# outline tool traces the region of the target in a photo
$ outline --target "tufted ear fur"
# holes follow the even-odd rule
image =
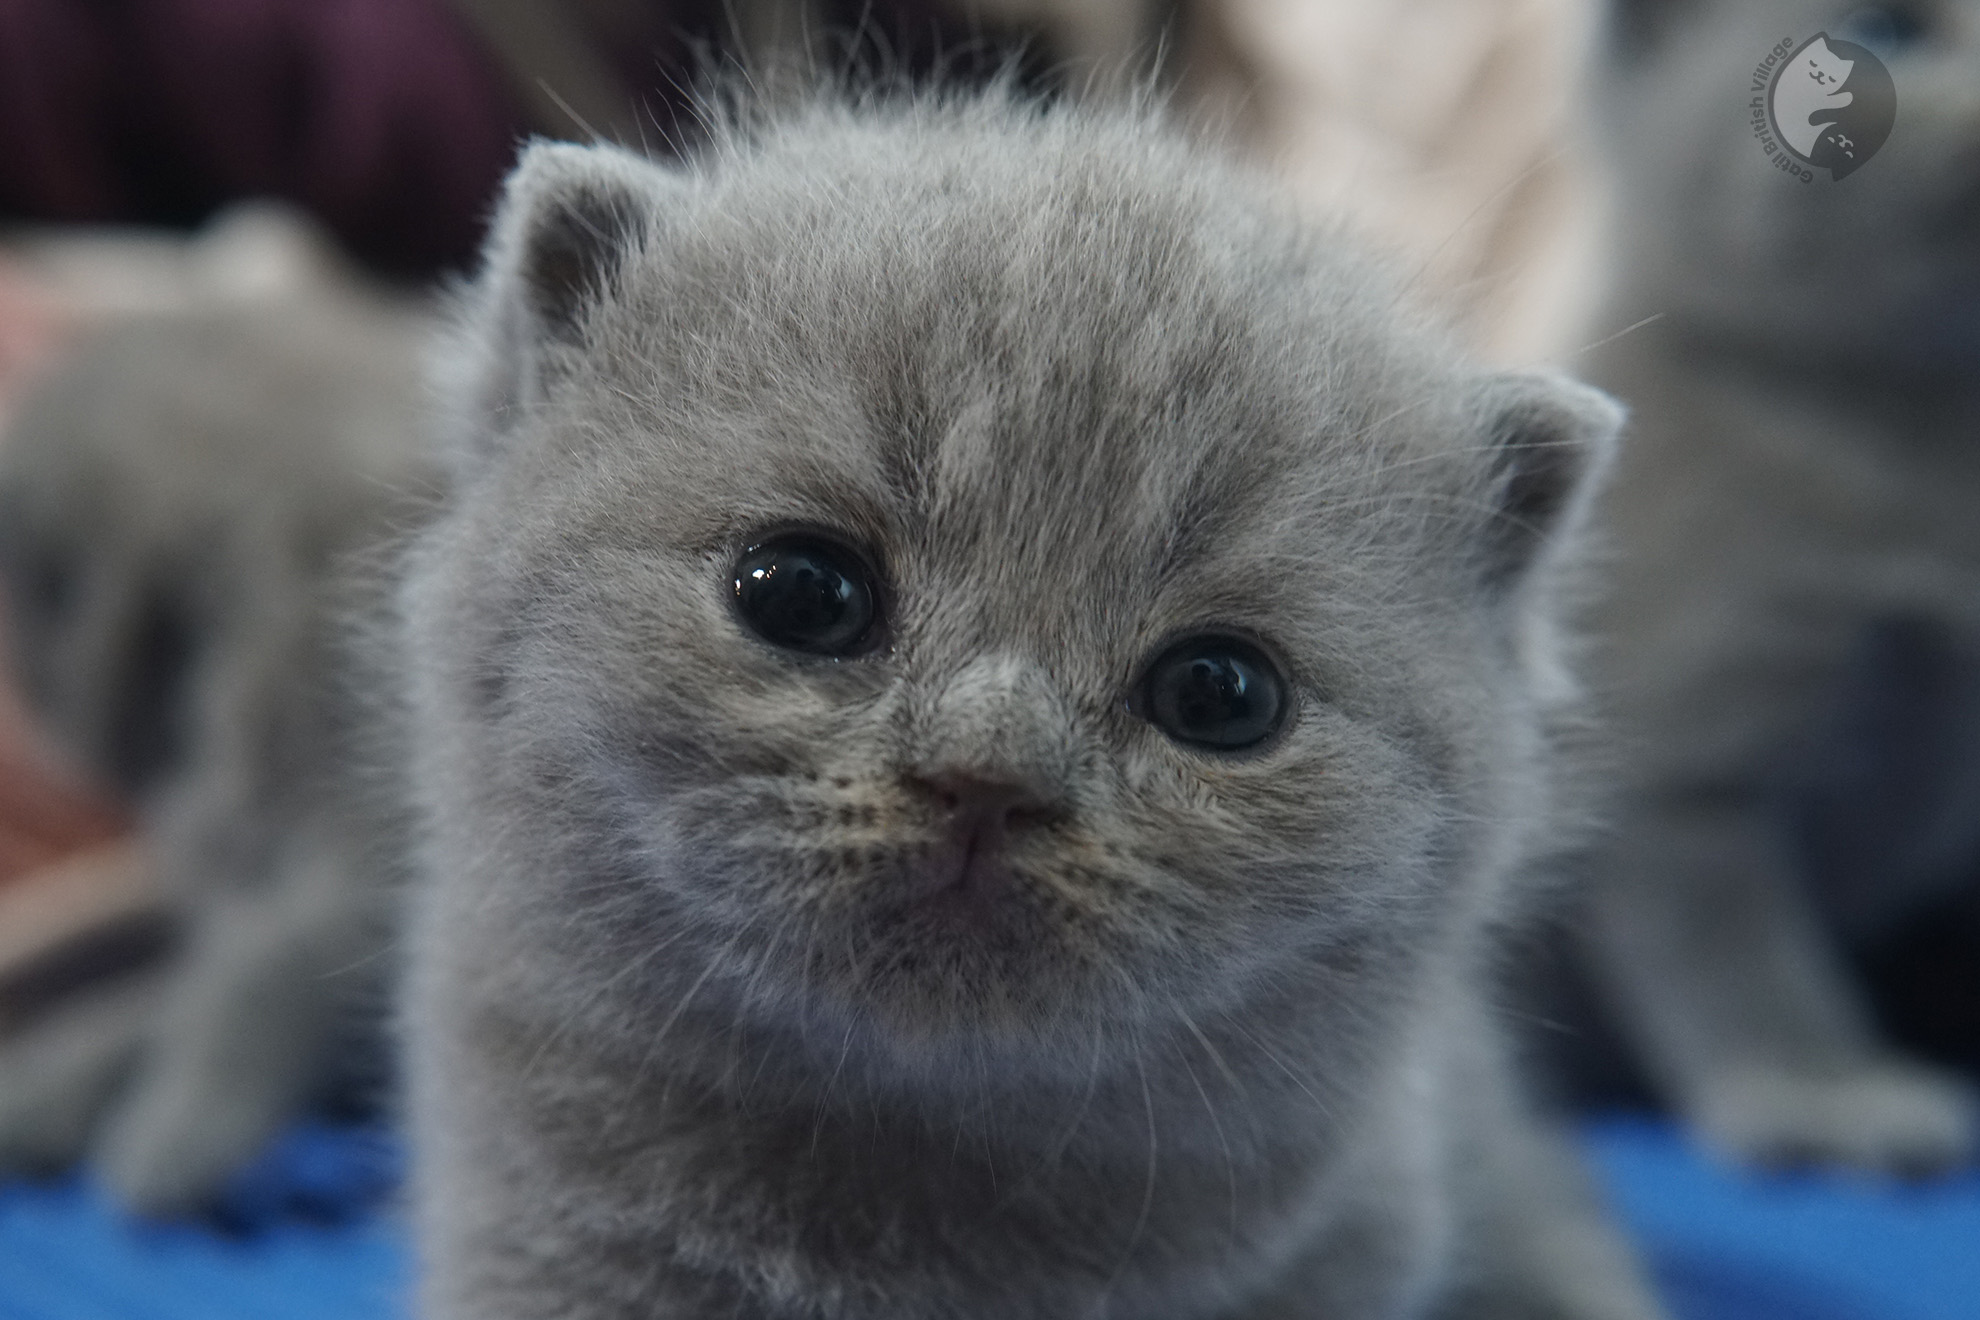
[[[463,298],[438,374],[456,436],[456,460],[471,464],[496,449],[532,406],[542,401],[587,342],[594,310],[613,293],[629,261],[646,244],[669,193],[682,185],[670,171],[633,153],[614,148],[539,142],[528,147],[507,181],[485,248],[482,272]]]
[[[1614,448],[1625,415],[1621,406],[1602,392],[1560,376],[1544,373],[1505,373],[1483,382],[1480,414],[1486,418],[1486,439],[1491,459],[1489,499],[1496,513],[1488,527],[1482,562],[1487,584],[1506,589],[1520,580],[1552,540],[1577,520],[1595,481]]]

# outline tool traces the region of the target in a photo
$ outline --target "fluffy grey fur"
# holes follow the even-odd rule
[[[1769,166],[1743,111],[1753,68],[1781,38],[1836,34],[1847,4],[1743,3],[1627,6],[1629,44],[1608,77],[1614,158],[1622,188],[1625,262],[1612,322],[1663,317],[1602,352],[1593,376],[1630,403],[1635,417],[1603,515],[1615,562],[1597,621],[1596,673],[1618,743],[1619,795],[1608,840],[1597,856],[1589,948],[1654,1079],[1721,1146],[1746,1158],[1838,1160],[1875,1167],[1932,1167],[1972,1153],[1976,1114],[1965,1089],[1880,1042],[1834,941],[1869,939],[1980,870],[1980,318],[1980,4],[1944,2],[1922,10],[1924,29],[1885,56],[1898,88],[1897,128],[1879,154],[1846,180],[1803,183]]]
[[[513,177],[448,372],[459,470],[449,506],[417,544],[403,592],[417,794],[427,825],[404,1007],[425,1314],[435,1320],[513,1317],[1648,1317],[1655,1311],[1570,1165],[1511,1096],[1479,966],[1518,860],[1548,828],[1544,580],[1619,415],[1584,386],[1468,367],[1339,236],[1304,234],[1253,189],[1144,120],[990,100],[810,110],[725,134],[699,163],[675,172],[613,150],[537,145]],[[865,550],[885,585],[885,644],[842,662],[778,652],[739,626],[730,585],[741,548],[788,527],[826,528]],[[1294,713],[1274,741],[1243,756],[1186,751],[1123,707],[1139,673],[1164,640],[1211,626],[1256,637],[1292,675]],[[1017,804],[989,836],[1009,889],[962,913],[914,897],[963,826],[942,786],[959,782]]]
[[[150,319],[103,333],[28,399],[0,452],[0,553],[17,667],[52,732],[138,805],[179,937],[162,965],[58,1008],[0,1048],[0,1166],[49,1167],[90,1151],[112,1189],[136,1209],[157,1213],[196,1207],[293,1112],[348,1076],[361,1040],[380,1025],[381,947],[395,850],[388,815],[342,771],[356,711],[335,634],[352,595],[342,585],[352,554],[387,531],[420,475],[420,371],[429,315],[327,290]]]

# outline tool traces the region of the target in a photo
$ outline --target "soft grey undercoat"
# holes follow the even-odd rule
[[[607,149],[537,146],[511,180],[481,280],[463,302],[447,377],[458,469],[452,499],[413,551],[402,599],[416,793],[427,823],[404,1011],[426,1315],[454,1317],[1647,1316],[1655,1313],[1570,1166],[1511,1096],[1479,971],[1518,862],[1549,829],[1546,730],[1562,692],[1541,618],[1553,557],[1617,415],[1598,394],[1550,377],[1492,376],[1465,365],[1337,235],[1301,233],[1252,187],[1146,122],[989,100],[813,110],[725,133],[702,161],[676,172]],[[842,662],[779,653],[738,626],[728,583],[742,547],[792,526],[827,530],[864,549],[885,586],[885,644]],[[1141,666],[1168,639],[1211,626],[1256,637],[1292,676],[1295,711],[1273,742],[1241,756],[1186,751],[1123,708]],[[1032,805],[1007,844],[1017,894],[966,929],[917,909],[909,882],[943,825],[928,785],[952,774],[1008,785]]]
[[[1593,678],[1617,751],[1606,839],[1593,856],[1588,948],[1656,1082],[1725,1149],[1753,1159],[1833,1159],[1872,1167],[1931,1168],[1973,1153],[1976,1113],[1965,1087],[1895,1052],[1877,1036],[1837,944],[1885,933],[1980,872],[1980,391],[1980,5],[1953,2],[1920,10],[1921,31],[1884,57],[1898,88],[1898,124],[1882,150],[1846,180],[1801,182],[1770,166],[1742,111],[1754,67],[1780,39],[1835,33],[1851,4],[1781,3],[1619,5],[1626,40],[1605,80],[1625,242],[1612,323],[1659,317],[1598,353],[1592,377],[1625,400],[1634,416],[1600,519],[1610,582],[1591,620]]]

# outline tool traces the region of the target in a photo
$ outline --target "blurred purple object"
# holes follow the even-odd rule
[[[523,121],[499,67],[443,0],[124,0],[116,4],[82,4],[72,0],[0,0],[0,216],[54,221],[192,223],[234,198],[263,195],[289,199],[316,213],[358,256],[387,269],[413,274],[467,262],[479,238],[488,199],[511,161]]]

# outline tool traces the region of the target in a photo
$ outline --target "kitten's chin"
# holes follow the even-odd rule
[[[1088,1078],[1126,1034],[1111,1030],[1107,1017],[1078,1000],[979,993],[958,996],[951,987],[916,986],[905,982],[888,992],[869,996],[861,1008],[869,1075],[875,1066],[913,1085],[931,1084],[938,1089],[960,1083],[977,1092],[1007,1086],[1028,1089],[1042,1083],[1078,1082]]]
[[[948,883],[929,882],[924,890],[867,915],[860,933],[847,941],[848,954],[818,989],[866,1024],[877,1045],[910,1066],[959,1052],[979,1058],[1009,1049],[1016,1058],[1036,1054],[1041,1041],[1073,1035],[1091,1036],[1107,1012],[1105,978],[1091,951],[1083,951],[1026,891],[1022,882],[1007,869],[952,873]]]

